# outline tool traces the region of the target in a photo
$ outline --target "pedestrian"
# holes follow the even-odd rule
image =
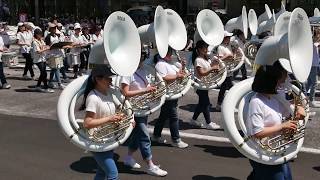
[[[246,126],[248,131],[248,135],[256,139],[254,140],[260,141],[264,138],[271,137],[280,133],[284,130],[297,130],[297,121],[293,121],[291,120],[283,122],[283,118],[287,118],[290,116],[290,112],[280,103],[276,96],[278,87],[282,85],[286,80],[287,76],[287,72],[281,65],[279,61],[277,61],[272,65],[261,66],[256,72],[252,86],[252,90],[257,93],[251,98],[248,109],[248,117],[246,122]],[[283,164],[275,165],[270,165],[262,164],[253,160],[249,160],[253,169],[248,178],[248,180],[292,180],[292,176],[289,164],[289,162],[284,162]],[[303,119],[305,115],[304,108],[298,105],[295,117],[298,119]]]
[[[169,119],[169,125],[171,137],[173,143],[172,145],[179,148],[184,148],[188,147],[188,144],[182,141],[179,134],[179,121],[177,111],[178,99],[174,99],[172,100],[166,100],[164,104],[162,105],[159,117],[156,121],[152,138],[153,141],[160,143],[166,143],[165,139],[161,137],[162,131],[164,127],[165,122]],[[172,56],[173,50],[169,47],[167,54],[164,58],[161,58],[159,54],[155,55],[154,59],[156,66],[155,65],[156,70],[165,81],[168,85],[176,80],[184,78],[186,75],[182,69],[185,64],[180,66],[182,67],[178,69],[176,65],[170,63],[172,60]]]
[[[151,143],[149,133],[147,127],[148,116],[144,116],[140,117],[134,117],[136,124],[131,134],[131,136],[128,142],[129,143],[128,148],[128,153],[123,163],[131,168],[141,168],[141,166],[134,160],[133,155],[136,150],[139,149],[144,160],[148,166],[147,173],[151,175],[158,176],[167,176],[167,171],[160,169],[160,167],[155,165],[152,160],[153,156],[151,150]],[[145,70],[143,67],[143,63],[145,59],[147,54],[144,52],[142,52],[140,63],[138,68],[135,73],[131,76],[127,77],[122,77],[121,82],[121,88],[124,96],[128,98],[152,92],[157,88],[149,84],[147,78]]]
[[[120,121],[124,117],[116,114],[116,107],[113,101],[112,94],[112,89],[109,88],[112,84],[112,76],[114,75],[110,69],[107,65],[100,65],[94,67],[88,79],[84,94],[84,100],[80,110],[85,110],[85,116],[83,125],[89,132],[94,129],[107,123]],[[94,180],[115,180],[119,179],[118,174],[118,170],[115,162],[113,158],[114,154],[112,149],[111,151],[97,152],[92,152],[95,160],[97,163],[98,167]]]
[[[34,80],[33,61],[33,60],[30,53],[32,40],[33,40],[33,34],[31,29],[27,24],[19,23],[18,24],[17,43],[20,47],[20,51],[23,56],[26,60],[26,61],[23,74],[23,78],[27,80],[30,79],[30,77],[27,74],[29,70],[31,77],[32,80],[33,78]]]
[[[46,52],[49,51],[49,48],[45,43],[43,39],[43,32],[39,29],[35,29],[34,32],[34,39],[32,43],[32,51],[31,51],[33,58],[33,62],[36,64],[39,69],[40,73],[40,75],[37,82],[36,89],[36,90],[40,92],[52,93],[55,91],[51,89],[50,89],[48,85],[47,75],[46,68]],[[44,87],[42,89],[41,87],[41,83],[43,83]]]
[[[219,64],[217,61],[211,60],[209,59],[207,54],[208,50],[208,44],[206,43],[202,40],[198,41],[192,55],[192,62],[194,65],[195,72],[195,76],[199,79],[201,79],[201,77],[206,76],[214,71],[219,69]],[[217,124],[213,122],[212,121],[210,115],[210,101],[209,97],[208,90],[203,90],[197,89],[196,92],[199,98],[199,100],[192,118],[190,122],[194,125],[200,127],[204,127],[208,129],[220,129],[221,127]],[[205,127],[200,121],[197,121],[198,116],[202,113],[203,113],[206,123]]]
[[[1,88],[3,89],[7,89],[11,88],[11,85],[7,83],[6,78],[4,72],[2,58],[3,51],[4,52],[9,50],[5,47],[4,42],[2,36],[0,36],[0,72]]]

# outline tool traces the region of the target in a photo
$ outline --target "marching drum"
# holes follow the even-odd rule
[[[79,65],[81,61],[80,60],[80,54],[68,54],[67,57],[67,62],[69,66],[78,65]]]
[[[2,55],[3,66],[6,67],[10,67],[14,65],[18,64],[18,62],[17,53],[15,52],[4,52]]]
[[[63,66],[63,57],[50,57],[47,61],[47,65],[51,68],[59,68]]]

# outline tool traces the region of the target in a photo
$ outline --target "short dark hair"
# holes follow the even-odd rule
[[[195,59],[199,56],[198,50],[204,48],[208,48],[209,45],[203,40],[199,40],[196,44],[195,48],[193,50],[192,57],[192,61],[193,65],[195,63]]]
[[[253,84],[252,85],[252,90],[259,93],[276,94],[277,94],[276,88],[277,86],[278,81],[283,75],[286,71],[281,65],[279,61],[277,61],[272,65],[267,65],[259,67],[255,75]]]
[[[34,31],[34,37],[36,37],[36,35],[41,35],[42,37],[43,33],[42,30],[38,28],[37,27]]]

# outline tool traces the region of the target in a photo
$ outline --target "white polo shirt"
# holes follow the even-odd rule
[[[178,71],[179,73],[179,68],[177,68],[177,66],[173,64],[171,64],[162,59],[160,59],[157,63],[155,67],[157,71],[160,75],[162,77],[164,77],[168,75],[176,75]]]
[[[103,38],[101,34],[98,35],[98,36],[95,34],[93,34],[92,37],[93,41],[95,42],[99,40],[102,40]]]
[[[144,69],[143,68],[139,68],[132,76],[123,76],[120,81],[121,83],[129,85],[129,90],[139,90],[147,87],[149,83],[146,77],[146,73]]]
[[[206,71],[210,69],[211,67],[211,60],[209,59],[210,60],[206,60],[200,57],[198,57],[195,59],[195,63],[194,66],[196,67],[200,67]],[[200,74],[199,76],[197,72],[195,69],[195,74],[197,78],[200,78]]]
[[[252,97],[250,102],[249,105],[249,109],[247,118],[246,123],[248,134],[249,135],[254,135],[260,132],[266,127],[270,127],[281,124],[282,122],[283,117],[288,117],[290,114],[288,110],[276,99],[276,96],[271,96],[270,100],[268,97],[267,97],[259,93],[258,93]]]
[[[21,53],[29,53],[31,49],[31,44],[33,40],[33,35],[31,31],[26,31],[22,32],[18,32],[17,37],[17,39],[20,43],[27,44],[29,45],[25,45],[21,46],[21,50],[20,48]]]
[[[92,90],[88,95],[86,101],[86,111],[92,112],[96,114],[96,118],[101,118],[109,116],[115,114],[116,108],[111,94],[113,90],[109,90],[107,94],[108,95],[105,95],[96,90]]]
[[[76,44],[83,44],[84,42],[83,37],[79,34],[78,36],[74,34],[74,35],[71,36],[71,42],[75,43]],[[79,55],[81,51],[81,47],[77,47],[75,48],[71,48],[70,53],[75,55]]]
[[[4,42],[2,36],[0,36],[0,48],[1,50],[4,49],[5,45],[4,47]],[[2,56],[3,52],[0,51],[0,62],[2,62]]]
[[[33,58],[33,63],[38,63],[47,61],[46,60],[46,52],[39,53],[38,51],[40,51],[42,47],[46,45],[44,41],[42,40],[38,41],[40,40],[34,39],[34,41],[32,43],[32,47],[31,54]]]

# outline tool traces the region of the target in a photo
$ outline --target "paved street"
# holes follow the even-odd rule
[[[52,94],[35,92],[32,87],[37,83],[34,81],[26,81],[21,79],[22,69],[4,69],[12,88],[8,90],[0,90],[0,123],[2,127],[0,141],[2,145],[0,152],[0,157],[3,163],[0,166],[0,179],[14,179],[51,180],[89,179],[93,179],[96,165],[90,154],[84,152],[67,141],[61,132],[56,121],[56,104],[61,89]],[[205,180],[224,179],[228,180],[239,179],[245,179],[251,169],[247,160],[233,148],[231,144],[185,138],[185,141],[190,144],[190,148],[183,150],[168,146],[160,146],[156,145],[152,147],[155,162],[159,164],[170,173],[164,178],[154,178],[144,173],[145,167],[140,170],[135,171],[125,168],[123,164],[123,158],[126,153],[126,147],[121,147],[117,149],[115,158],[119,169],[121,179],[182,179]],[[179,101],[179,113],[181,132],[192,134],[197,134],[209,136],[225,137],[223,130],[213,131],[202,129],[196,129],[188,123],[196,103],[197,97],[193,90],[190,90],[187,95]],[[320,179],[320,155],[305,153],[299,153],[298,159],[292,165],[292,170],[294,175],[294,179]],[[317,116],[311,121],[309,121],[307,128],[307,133],[304,145],[306,147],[320,149],[319,137],[320,133],[319,116]],[[221,113],[216,111],[212,108],[212,116],[214,120],[221,124]],[[217,92],[213,90],[210,94],[212,103],[215,107],[216,102]],[[154,120],[158,115],[158,111],[149,117],[151,129]],[[138,152],[135,156],[142,165],[142,160]],[[316,113],[320,113],[318,109]]]
[[[93,179],[94,173],[96,169],[96,164],[90,153],[85,153],[80,149],[68,142],[61,132],[56,121],[38,118],[29,118],[16,116],[0,115],[0,123],[2,127],[0,141],[2,145],[0,152],[1,163],[0,168],[1,179],[20,180],[30,179],[35,180],[66,180]],[[182,150],[169,146],[160,146],[156,145],[152,147],[155,162],[168,171],[168,176],[161,178],[151,177],[144,172],[146,166],[142,162],[141,157],[139,153],[135,154],[136,160],[143,165],[142,170],[130,170],[123,165],[123,158],[126,153],[126,147],[121,147],[115,150],[115,156],[121,179],[126,180],[148,180],[153,179],[174,180],[178,179],[189,180],[240,180],[245,179],[251,169],[247,159],[234,149],[230,144],[190,139],[184,139],[190,144],[190,148]],[[320,178],[320,155],[316,155],[303,153],[299,153],[298,159],[291,164],[293,175],[295,180],[307,179],[308,180],[315,180]]]

